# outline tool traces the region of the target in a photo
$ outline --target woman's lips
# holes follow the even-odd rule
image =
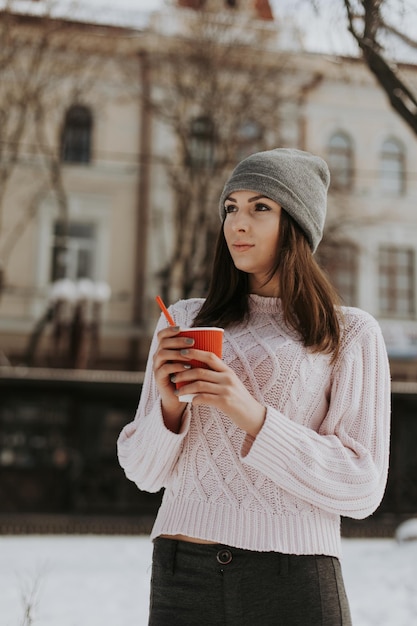
[[[244,243],[234,243],[233,246],[234,249],[238,251],[243,252],[248,250],[255,246],[252,245],[254,244]]]

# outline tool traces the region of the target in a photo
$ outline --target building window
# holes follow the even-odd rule
[[[61,279],[68,278],[74,281],[81,278],[94,278],[96,247],[95,224],[87,222],[69,222],[67,230],[63,221],[57,221],[54,226],[54,236],[52,252],[51,275],[51,282]]]
[[[415,254],[413,249],[389,247],[382,247],[379,251],[379,293],[380,309],[381,315],[406,318],[413,317],[415,312],[414,275],[415,259]]]
[[[63,162],[70,163],[89,163],[91,159],[92,116],[90,110],[86,107],[78,105],[73,105],[66,113],[61,139],[61,158]]]
[[[190,142],[189,153],[191,165],[200,168],[211,166],[214,160],[214,147],[215,137],[214,124],[211,118],[207,116],[200,116],[192,120],[190,130]]]
[[[321,265],[325,270],[338,293],[344,305],[349,306],[357,306],[357,288],[358,266],[358,250],[353,244],[346,242],[335,244],[326,244],[324,241],[318,252],[318,259]]]
[[[351,139],[344,133],[335,133],[329,140],[327,151],[329,168],[331,172],[331,187],[335,190],[347,190],[352,187],[353,175],[353,151]]]
[[[239,161],[253,153],[257,152],[259,149],[263,134],[262,128],[258,122],[251,120],[247,120],[239,127],[237,135],[238,144],[236,156],[236,161]]]
[[[384,142],[381,149],[379,174],[381,187],[382,191],[391,195],[400,195],[404,193],[405,189],[405,160],[404,151],[400,143],[394,139],[389,139]]]

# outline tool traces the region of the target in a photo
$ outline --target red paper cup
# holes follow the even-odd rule
[[[220,358],[222,358],[223,337],[224,329],[217,327],[197,327],[183,330],[182,329],[178,336],[188,337],[194,339],[194,344],[192,348],[203,350],[214,353]],[[194,396],[194,394],[185,394],[178,397],[181,402],[190,402]],[[207,365],[200,361],[192,359],[190,363],[192,367],[198,367],[207,368]],[[176,383],[176,387],[177,389],[187,383]]]

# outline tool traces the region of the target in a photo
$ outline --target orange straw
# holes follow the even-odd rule
[[[156,301],[164,314],[170,326],[174,326],[176,325],[173,319],[167,309],[160,296],[156,296]]]

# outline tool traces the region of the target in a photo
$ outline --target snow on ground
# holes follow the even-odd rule
[[[32,626],[147,626],[147,617],[152,545],[147,536],[136,536],[70,535],[34,536],[0,536],[0,626],[19,626],[24,623],[22,595],[35,592]],[[388,539],[344,539],[342,566],[351,607],[354,626],[417,626],[417,541],[399,542]]]

